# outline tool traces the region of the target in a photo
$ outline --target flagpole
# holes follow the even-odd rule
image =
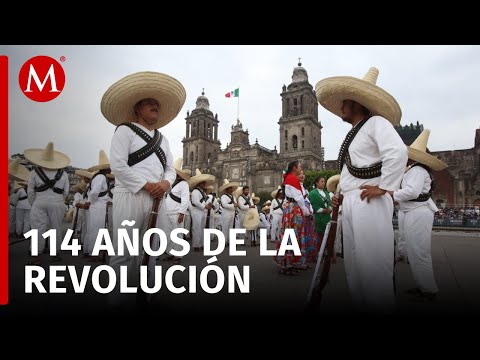
[[[237,120],[239,120],[239,95],[238,93],[237,102]]]

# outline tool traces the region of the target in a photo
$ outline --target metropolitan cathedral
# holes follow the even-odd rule
[[[214,175],[217,181],[216,192],[225,179],[237,182],[242,186],[248,185],[255,193],[270,192],[282,184],[282,170],[286,169],[288,162],[299,159],[304,170],[322,170],[324,166],[324,154],[321,142],[321,124],[318,118],[318,104],[313,87],[309,82],[307,72],[299,62],[293,71],[291,84],[282,87],[281,98],[281,116],[278,121],[279,129],[279,149],[275,146],[273,150],[267,148],[259,144],[257,139],[254,144],[250,143],[249,134],[238,118],[236,123],[231,125],[231,140],[223,150],[218,139],[218,128],[220,121],[217,114],[213,114],[209,107],[209,100],[203,94],[197,98],[196,107],[191,113],[187,111],[186,124],[186,132],[183,141],[183,169],[189,169],[193,175],[197,167],[201,172]]]

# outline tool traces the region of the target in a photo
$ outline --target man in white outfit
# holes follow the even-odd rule
[[[321,80],[316,86],[317,99],[325,108],[352,125],[340,149],[338,166],[341,173],[340,187],[343,194],[342,221],[346,275],[352,298],[360,311],[385,312],[389,313],[395,311],[394,278],[394,236],[392,222],[393,202],[387,191],[398,190],[407,160],[407,148],[393,126],[400,124],[401,110],[396,100],[388,93],[376,85],[378,70],[372,67],[363,79],[351,77],[334,77]],[[335,196],[332,205],[337,206],[341,203]]]
[[[271,237],[271,242],[275,242],[279,241],[279,236],[281,227],[281,223],[283,215],[284,194],[281,187],[279,185],[278,189],[272,192],[271,195],[273,199],[271,205],[272,218]]]
[[[222,209],[222,231],[225,237],[226,245],[229,245],[229,233],[230,229],[237,228],[241,228],[235,218],[238,205],[232,193],[239,188],[239,183],[235,182],[231,182],[230,183],[228,179],[224,179],[224,183],[219,189],[219,193],[222,194],[220,198]]]
[[[176,117],[184,104],[186,96],[185,89],[179,81],[168,75],[155,72],[139,72],[127,76],[114,83],[105,93],[101,102],[101,112],[108,121],[118,126],[112,138],[110,154],[111,169],[115,176],[115,191],[113,205],[113,244],[116,254],[110,257],[110,264],[116,272],[117,279],[120,279],[120,267],[126,267],[128,286],[139,286],[139,267],[142,263],[143,249],[140,244],[140,256],[129,254],[127,250],[124,255],[118,255],[118,229],[126,229],[130,239],[133,239],[133,229],[139,229],[139,241],[142,242],[144,234],[147,230],[154,200],[162,198],[176,179],[176,172],[172,165],[173,160],[168,141],[157,129],[163,127]],[[119,293],[119,280],[115,288],[109,295],[109,303],[116,305],[133,305],[137,297]],[[150,257],[148,266],[151,274],[154,274],[155,257]],[[134,221],[134,225],[128,225],[126,221],[130,222]]]
[[[193,251],[199,252],[203,249],[204,243],[204,231],[206,223],[207,214],[212,208],[212,203],[207,203],[208,197],[205,192],[206,188],[215,182],[215,176],[207,174],[202,174],[199,169],[196,169],[196,175],[190,178],[189,182],[189,186],[192,192],[191,196],[192,237],[192,245]]]
[[[90,190],[87,197],[87,201],[84,205],[84,209],[88,209],[88,227],[84,246],[88,255],[92,256],[92,254],[98,233],[100,229],[104,229],[106,224],[105,218],[106,214],[109,187],[106,175],[110,173],[110,162],[106,153],[102,150],[99,151],[99,160],[98,164],[89,168],[88,171],[92,173],[97,171],[90,181]],[[100,261],[102,257],[98,256],[91,260]]]
[[[439,171],[445,169],[447,165],[434,156],[427,153],[427,145],[430,131],[425,129],[408,149],[408,169],[404,174],[400,189],[391,193],[394,200],[398,202],[400,210],[404,212],[404,218],[399,230],[406,243],[406,248],[411,270],[417,287],[408,291],[410,293],[416,295],[425,300],[432,300],[438,291],[433,272],[431,253],[431,236],[434,214],[438,209],[431,197],[433,187],[432,170]]]
[[[170,234],[174,229],[181,228],[185,228],[184,220],[190,203],[190,195],[188,181],[190,178],[187,171],[182,170],[182,158],[178,158],[174,163],[174,167],[176,171],[176,179],[166,197],[165,198],[164,203],[166,216],[157,220],[157,224],[164,229],[168,241],[165,260],[174,260],[175,263],[180,263],[181,258],[170,254],[170,250],[180,251],[182,250],[181,246],[170,239]]]
[[[243,228],[243,222],[246,214],[249,209],[255,207],[251,198],[249,195],[250,190],[248,186],[244,186],[242,189],[242,193],[237,197],[238,208],[239,228]],[[249,234],[247,231],[245,238],[245,240],[249,240]]]
[[[207,204],[212,204],[212,208],[207,213],[207,218],[205,228],[214,229],[216,228],[215,213],[217,212],[219,208],[219,204],[216,198],[216,194],[212,192],[214,189],[213,185],[211,185],[206,187],[205,193],[207,194]],[[212,234],[211,239],[215,238]]]
[[[54,144],[50,141],[45,149],[28,149],[24,151],[24,156],[28,161],[36,166],[30,175],[29,179],[27,192],[29,201],[32,206],[30,214],[30,223],[32,229],[38,229],[38,253],[41,255],[45,248],[45,239],[40,235],[51,229],[56,229],[56,239],[63,239],[63,223],[65,211],[65,197],[68,196],[70,187],[67,173],[63,169],[70,165],[70,158],[63,153],[54,150]],[[55,256],[51,261],[56,261],[60,260],[60,256]],[[39,258],[36,259],[35,263],[40,262]]]
[[[15,182],[13,187],[17,188],[16,193],[16,205],[15,212],[16,230],[16,234],[18,238],[23,238],[23,234],[30,230],[30,214],[31,206],[28,200],[27,192],[24,188],[28,186],[17,182]]]
[[[8,171],[9,179],[9,236],[18,236],[16,217],[16,206],[18,201],[19,194],[14,190],[15,186],[15,181],[27,182],[30,175],[30,171],[24,166],[20,164],[20,160],[18,157],[9,161]],[[21,236],[23,239],[23,232]]]

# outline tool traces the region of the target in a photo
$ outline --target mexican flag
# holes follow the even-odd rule
[[[225,94],[225,97],[229,98],[234,97],[239,97],[239,88],[236,89]]]

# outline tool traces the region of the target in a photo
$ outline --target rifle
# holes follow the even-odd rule
[[[112,204],[112,203],[108,201],[106,204],[105,222],[104,223],[105,229],[107,229],[108,231],[109,225],[109,208]],[[108,253],[104,250],[103,252],[102,250],[102,261],[105,265],[106,261],[106,253]]]
[[[75,215],[73,224],[72,228],[73,232],[73,234],[76,234],[77,224],[78,220],[78,216],[80,209],[75,206],[74,212],[75,210]]]
[[[157,220],[159,207],[161,202],[161,198],[155,198],[152,207],[150,214],[148,225],[148,229],[155,228]],[[142,305],[147,303],[147,294],[143,292],[143,291],[140,285],[137,292],[137,304],[142,304]],[[142,260],[142,266],[148,266],[149,262],[150,256],[145,250]],[[150,248],[153,248],[154,236],[153,233],[150,238]],[[150,276],[149,272],[147,276]],[[147,281],[148,283],[148,278]]]
[[[314,274],[308,295],[306,310],[311,312],[318,308],[321,302],[322,296],[322,292],[327,282],[331,261],[333,255],[337,229],[337,222],[339,207],[340,205],[333,208],[333,211],[331,221],[327,225],[322,243],[319,251]],[[323,259],[323,268],[320,275],[320,281],[316,284],[317,275],[321,265]],[[324,260],[325,247],[328,250]],[[340,199],[342,201],[343,195],[339,194]],[[338,194],[338,187],[337,192]]]

